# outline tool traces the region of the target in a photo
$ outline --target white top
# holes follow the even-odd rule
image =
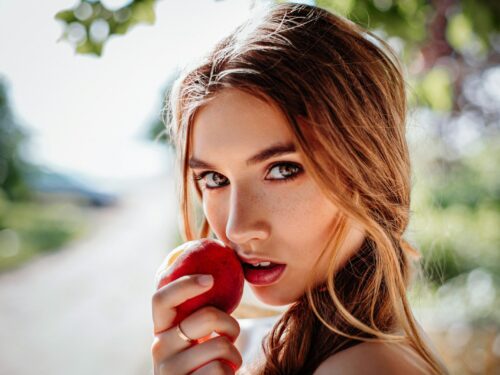
[[[238,375],[246,374],[245,369],[250,363],[254,363],[257,359],[261,359],[265,356],[262,349],[262,341],[265,335],[270,332],[275,323],[280,319],[280,315],[275,316],[260,318],[253,318],[237,319],[241,329],[240,334],[236,340],[235,345],[242,355],[243,359],[243,363],[242,368],[238,371]]]

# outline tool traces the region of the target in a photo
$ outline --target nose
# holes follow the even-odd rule
[[[256,241],[261,241],[267,239],[270,234],[270,224],[265,207],[264,199],[256,192],[252,192],[250,188],[244,190],[233,185],[230,198],[229,209],[226,226],[226,236],[230,242],[240,245],[247,245],[248,247]]]

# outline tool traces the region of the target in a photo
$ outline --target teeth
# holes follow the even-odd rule
[[[258,263],[253,266],[260,267],[266,267],[271,265],[271,262],[260,262],[262,263]]]

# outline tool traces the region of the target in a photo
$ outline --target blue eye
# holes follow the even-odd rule
[[[270,180],[278,182],[287,182],[294,179],[303,172],[303,168],[294,163],[286,162],[280,162],[272,165],[269,169],[267,175],[272,175],[273,178],[266,178],[266,180]],[[220,188],[228,184],[228,179],[219,173],[212,171],[205,171],[198,174],[193,174],[193,180],[199,185],[201,189],[207,188],[208,190]]]

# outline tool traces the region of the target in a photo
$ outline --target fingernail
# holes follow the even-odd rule
[[[208,286],[212,284],[213,282],[213,276],[211,275],[200,275],[197,280],[200,285],[203,286]]]

